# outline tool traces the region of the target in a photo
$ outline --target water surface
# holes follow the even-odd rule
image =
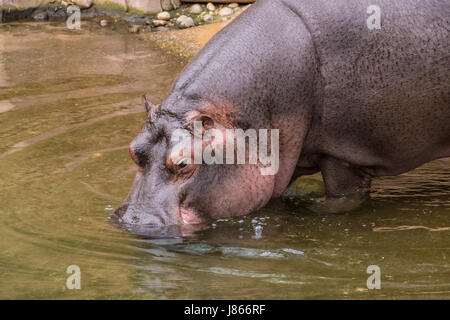
[[[450,298],[450,159],[437,160],[405,175],[374,180],[372,200],[355,212],[336,215],[317,215],[296,204],[275,201],[263,210],[245,217],[221,220],[187,238],[151,238],[132,234],[115,227],[107,218],[126,196],[136,170],[128,154],[127,145],[139,131],[145,117],[140,97],[146,91],[153,102],[159,103],[167,93],[172,82],[183,66],[176,58],[134,35],[114,31],[85,23],[80,31],[67,30],[64,24],[14,23],[0,25],[0,298],[50,299],[95,298],[135,298],[139,299],[186,298],[246,299],[355,298]],[[368,265],[378,265],[381,269],[382,289],[369,291],[366,286]],[[81,268],[82,290],[68,290],[66,268],[76,264]]]

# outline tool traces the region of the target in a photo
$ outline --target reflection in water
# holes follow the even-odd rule
[[[305,210],[300,201],[297,205],[274,201],[261,211],[248,216],[219,220],[207,226],[182,230],[176,226],[159,229],[129,226],[119,230],[108,218],[126,196],[136,170],[128,155],[127,146],[140,129],[144,118],[140,97],[146,91],[156,104],[166,95],[181,65],[176,59],[134,35],[123,34],[86,23],[81,31],[69,31],[61,24],[0,24],[0,198],[2,205],[0,209],[0,298],[313,298],[450,298],[450,220],[450,159],[437,160],[403,176],[379,179],[374,182],[372,199],[354,213],[317,215]],[[383,289],[369,292],[366,287],[366,267],[374,264],[381,267]],[[82,290],[69,290],[65,287],[67,266],[80,265],[82,276]]]

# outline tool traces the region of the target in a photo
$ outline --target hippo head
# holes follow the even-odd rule
[[[179,131],[194,139],[195,131],[194,124],[201,123],[201,135],[208,130],[224,132],[228,129],[237,128],[231,112],[224,111],[219,107],[198,100],[180,99],[172,103],[167,99],[160,105],[154,105],[144,97],[147,113],[146,123],[139,135],[130,143],[129,152],[138,169],[132,188],[123,204],[116,211],[114,216],[118,223],[160,226],[196,224],[215,219],[247,214],[265,205],[273,195],[274,175],[261,173],[261,167],[268,167],[259,162],[239,164],[215,163],[206,164],[203,159],[199,162],[193,161],[195,151],[190,155],[182,150],[186,150],[186,139],[180,139]],[[216,149],[212,139],[201,142],[201,149],[215,156]],[[223,154],[229,151],[224,149]],[[181,150],[180,143],[184,146]]]

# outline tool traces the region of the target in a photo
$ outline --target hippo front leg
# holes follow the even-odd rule
[[[369,197],[370,188],[373,171],[369,168],[359,167],[353,166],[347,162],[332,157],[326,156],[320,160],[319,165],[325,184],[326,200],[309,207],[312,211],[319,213],[336,213],[349,211],[356,208]]]

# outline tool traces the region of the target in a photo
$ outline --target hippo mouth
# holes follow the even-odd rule
[[[197,213],[190,209],[183,207],[179,207],[176,216],[176,223],[167,223],[161,216],[155,215],[140,212],[139,214],[129,212],[130,207],[130,203],[125,202],[119,206],[111,216],[111,220],[118,224],[124,224],[135,225],[133,224],[145,225],[149,227],[159,228],[164,226],[177,225],[192,225],[201,224],[205,222]]]
[[[202,230],[208,229],[209,227],[203,220],[199,218],[197,214],[188,209],[182,208],[179,209],[179,223],[177,224],[164,225],[160,223],[141,223],[137,220],[133,223],[122,218],[126,214],[130,203],[122,203],[111,216],[110,219],[116,226],[133,234],[149,239],[155,239],[186,238],[190,238],[195,237],[195,233]]]

